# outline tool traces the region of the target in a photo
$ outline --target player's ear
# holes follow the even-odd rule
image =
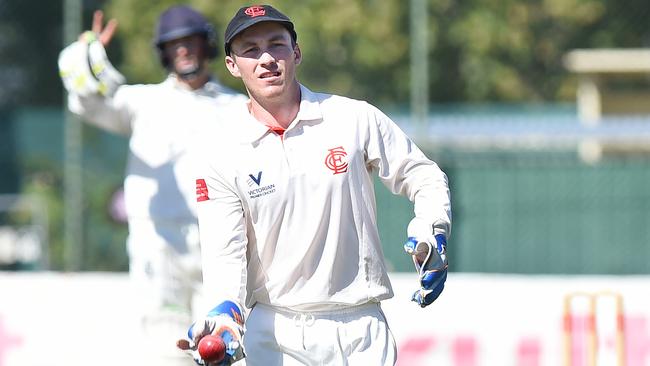
[[[241,78],[241,74],[237,65],[234,59],[235,56],[226,56],[225,59],[225,64],[229,72],[235,77]]]
[[[294,47],[294,54],[295,64],[298,65],[301,63],[302,57],[301,51],[299,45],[296,43]]]

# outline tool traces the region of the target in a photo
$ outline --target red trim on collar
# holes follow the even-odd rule
[[[281,127],[273,126],[268,126],[270,130],[280,136],[284,136],[283,135],[286,130],[287,129],[285,129]]]

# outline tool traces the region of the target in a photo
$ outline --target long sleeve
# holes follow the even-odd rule
[[[367,159],[369,164],[378,171],[378,177],[382,182],[392,193],[406,196],[414,205],[415,220],[418,224],[409,226],[407,236],[425,237],[434,234],[443,234],[448,237],[451,231],[451,206],[450,193],[447,176],[434,161],[428,159],[410,138],[406,136],[396,124],[380,111],[371,106],[366,144]]]
[[[95,95],[84,97],[71,93],[68,96],[68,107],[70,111],[89,123],[110,132],[127,136],[131,134],[132,130],[131,122],[132,118],[132,114],[127,103],[128,99],[133,97],[129,92],[129,86],[121,86],[117,91],[113,97],[106,97],[99,95]]]
[[[203,268],[204,288],[208,301],[215,304],[227,299],[236,300],[241,304],[245,304],[246,286],[246,248],[247,244],[246,225],[242,204],[233,187],[220,176],[211,164],[206,163],[199,166],[197,182],[197,200]]]

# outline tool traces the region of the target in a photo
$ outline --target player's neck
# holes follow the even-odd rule
[[[280,127],[285,130],[293,122],[297,115],[300,107],[301,94],[299,85],[296,81],[295,86],[288,92],[278,98],[256,98],[251,95],[249,106],[249,111],[254,118],[260,122],[270,127]]]
[[[210,78],[209,74],[205,73],[201,73],[193,77],[187,78],[178,77],[177,79],[180,84],[187,88],[191,90],[196,90],[202,87],[208,82]]]

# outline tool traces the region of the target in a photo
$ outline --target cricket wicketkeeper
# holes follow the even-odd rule
[[[390,118],[367,102],[312,91],[298,81],[296,74],[302,55],[293,21],[270,5],[259,5],[240,8],[228,24],[224,38],[226,67],[234,77],[241,79],[249,95],[249,102],[230,115],[232,126],[229,135],[209,136],[203,143],[196,188],[205,290],[216,309],[192,324],[188,338],[178,343],[192,353],[199,364],[205,363],[197,349],[201,339],[208,334],[222,335],[227,346],[225,357],[207,365],[227,365],[244,358],[247,366],[328,365],[395,365],[396,345],[379,303],[393,296],[378,232],[373,180],[375,175],[391,192],[407,197],[414,205],[414,216],[407,229],[406,252],[413,257],[418,276],[414,280],[413,300],[420,307],[427,307],[442,293],[447,273],[446,244],[451,228],[450,192],[447,178],[436,163],[427,158]]]

